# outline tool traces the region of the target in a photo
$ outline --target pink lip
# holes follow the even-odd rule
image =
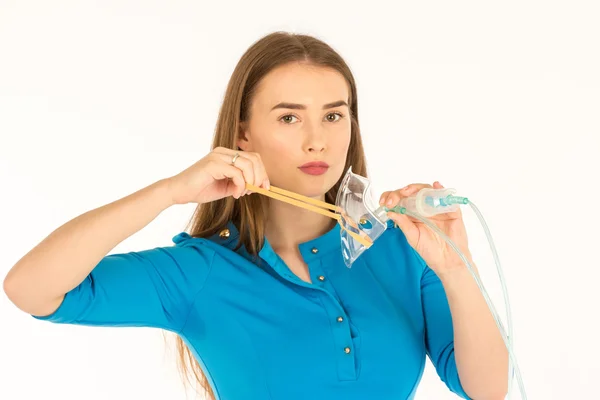
[[[327,163],[321,162],[309,162],[299,167],[299,169],[306,173],[310,175],[322,175],[328,170],[329,166]]]
[[[327,163],[323,162],[310,162],[298,167],[301,168],[317,167],[324,168],[328,168],[329,166]]]

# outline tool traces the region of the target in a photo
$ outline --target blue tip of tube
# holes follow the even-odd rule
[[[384,207],[384,210],[387,212],[391,211],[397,213],[401,214],[405,214],[406,212],[406,208],[401,206],[397,206],[392,208]]]

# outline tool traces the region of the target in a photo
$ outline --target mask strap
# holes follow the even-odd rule
[[[368,236],[364,237],[347,229],[341,222],[342,218],[348,224],[349,217],[346,216],[342,217],[343,213],[340,207],[318,200],[311,198],[283,189],[271,185],[269,190],[246,183],[246,189],[286,203],[306,209],[337,220],[339,225],[356,240],[367,248],[371,246],[372,242]],[[335,212],[325,210],[327,209],[335,211]],[[352,225],[351,221],[348,225]]]

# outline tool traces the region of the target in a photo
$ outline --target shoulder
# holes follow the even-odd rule
[[[197,237],[185,232],[180,232],[171,239],[174,245],[168,249],[175,256],[185,259],[191,258],[196,260],[199,257],[206,259],[210,259],[211,263],[226,262],[234,258],[239,257],[240,250],[236,249],[239,237],[237,231],[234,226],[230,223],[214,234],[207,237]]]
[[[173,244],[172,246],[162,247],[159,249],[167,252],[170,256],[174,257],[176,261],[180,261],[184,262],[190,260],[196,261],[200,258],[212,261],[215,251],[211,246],[209,240],[206,238],[194,237],[186,232],[181,232],[173,236],[171,240]]]

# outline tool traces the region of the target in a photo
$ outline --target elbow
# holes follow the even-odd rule
[[[42,300],[35,293],[35,289],[31,288],[31,284],[27,285],[15,272],[13,267],[5,277],[3,281],[3,290],[8,299],[20,310],[30,315],[43,316],[52,312],[60,302],[61,298],[50,301]]]
[[[493,399],[504,400],[508,394],[508,386],[506,381],[505,384],[499,387],[495,393],[491,393],[493,395],[488,398],[491,400]]]
[[[5,277],[3,281],[3,290],[9,300],[15,304],[16,288],[16,284],[11,270]]]
[[[506,392],[504,393],[498,392],[498,394],[492,395],[484,398],[484,399],[491,400],[503,400],[505,399],[507,394]]]
[[[3,288],[4,292],[7,297],[18,309],[22,311],[27,312],[27,308],[25,303],[28,296],[24,295],[23,285],[19,283],[18,279],[15,275],[12,269],[5,277],[3,283]]]
[[[507,392],[501,393],[502,392],[498,392],[498,394],[496,394],[490,395],[486,397],[482,397],[482,399],[489,400],[503,400],[506,398]]]
[[[498,371],[498,374],[493,377],[488,377],[488,379],[481,377],[475,381],[472,379],[467,382],[462,382],[462,388],[468,399],[479,400],[504,400],[508,393],[508,374],[506,374],[502,371]]]
[[[471,391],[467,391],[468,397],[469,399],[478,400],[504,400],[508,393],[508,388],[507,387],[503,388],[496,388],[498,389],[487,388],[488,390],[476,392],[476,391],[471,395]]]

